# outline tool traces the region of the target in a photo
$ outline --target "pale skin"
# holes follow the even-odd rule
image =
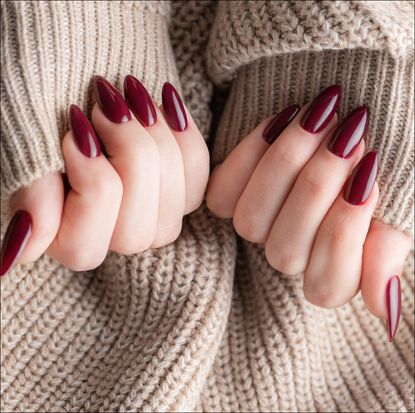
[[[271,146],[262,139],[262,133],[272,117],[266,118],[236,146],[226,159],[212,171],[206,197],[207,207],[220,218],[232,218],[236,232],[246,240],[265,245],[266,259],[273,268],[287,274],[304,274],[304,295],[312,303],[323,308],[334,308],[347,303],[360,291],[370,312],[380,318],[387,319],[384,294],[387,281],[392,275],[401,273],[405,258],[411,246],[411,239],[408,235],[371,218],[380,192],[376,183],[365,204],[357,206],[349,204],[342,198],[342,189],[348,176],[365,151],[363,140],[350,159],[338,158],[327,150],[327,144],[338,122],[336,115],[321,132],[311,135],[298,124],[305,106]],[[157,108],[157,123],[148,127],[143,127],[137,119],[118,124],[111,122],[95,103],[91,121],[108,155],[89,159],[78,150],[71,130],[62,139],[62,152],[71,189],[65,198],[62,177],[59,173],[47,175],[15,193],[11,202],[12,211],[27,210],[32,218],[32,233],[16,263],[22,264],[36,261],[44,252],[76,272],[90,270],[101,264],[109,250],[128,255],[167,245],[177,239],[181,230],[183,216],[197,209],[202,203],[209,176],[209,154],[202,136],[187,109],[188,127],[179,133],[169,127],[163,116],[163,107]]]

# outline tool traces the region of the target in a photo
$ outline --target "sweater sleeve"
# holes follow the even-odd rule
[[[50,172],[65,170],[60,147],[60,140],[68,127],[67,111],[71,103],[76,103],[87,113],[92,107],[90,78],[96,74],[103,75],[119,87],[124,76],[130,73],[142,79],[151,94],[158,99],[164,81],[179,82],[168,32],[170,13],[170,2],[120,2],[6,1],[1,3],[1,41],[2,45],[1,62],[2,71],[1,88],[1,191],[2,199],[8,198],[11,193]]]
[[[220,162],[247,133],[263,118],[279,111],[289,104],[305,104],[327,86],[336,83],[342,85],[343,95],[339,111],[340,119],[360,104],[365,104],[370,108],[371,117],[366,139],[366,148],[377,150],[379,157],[378,181],[380,188],[380,197],[375,213],[376,218],[403,231],[413,231],[414,186],[413,75],[413,3],[409,2],[322,1],[252,2],[219,2],[207,50],[208,73],[218,87],[230,87],[230,93],[219,124],[213,156],[213,163]]]

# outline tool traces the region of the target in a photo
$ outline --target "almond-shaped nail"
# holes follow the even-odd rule
[[[157,122],[157,113],[152,100],[148,92],[141,82],[133,76],[127,75],[124,80],[124,93],[126,101],[131,110],[142,125],[145,127],[151,126]]]
[[[24,249],[31,235],[32,225],[32,220],[30,215],[27,211],[19,210],[14,215],[10,222],[5,234],[1,250],[1,255],[0,276],[3,276],[14,264]]]
[[[93,80],[94,90],[94,97],[97,102],[104,113],[109,120],[115,123],[121,123],[126,122],[132,119],[128,106],[120,93],[115,87],[102,76],[94,76]]]
[[[361,205],[368,199],[372,191],[376,179],[377,171],[377,155],[375,151],[371,151],[365,155],[354,169],[346,184],[344,191],[344,199],[348,202],[354,205]]]
[[[299,105],[290,105],[277,114],[270,122],[264,130],[263,133],[263,138],[267,143],[272,144],[276,139],[284,130],[296,116],[300,109]]]
[[[77,145],[79,149],[82,154],[89,158],[95,158],[101,154],[100,144],[98,139],[92,126],[87,118],[83,113],[78,106],[71,104],[69,114],[71,128]]]
[[[162,102],[164,115],[169,125],[173,130],[178,131],[183,131],[188,127],[187,118],[185,109],[182,101],[177,91],[170,83],[166,82],[163,86],[162,93]]]
[[[398,275],[393,275],[389,280],[386,287],[386,302],[388,321],[387,319],[388,331],[388,336],[389,342],[392,342],[396,335],[400,319],[401,309],[401,291],[400,280]]]
[[[311,133],[317,133],[323,130],[328,124],[334,116],[339,105],[341,96],[341,87],[338,85],[332,85],[321,92],[313,101],[308,108],[301,121],[301,126],[307,131]]]
[[[332,153],[342,158],[347,158],[351,157],[366,133],[369,119],[369,112],[367,106],[360,106],[350,113],[337,128],[332,137],[328,147]]]

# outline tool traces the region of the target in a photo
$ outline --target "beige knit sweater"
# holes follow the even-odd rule
[[[104,263],[92,272],[74,273],[45,256],[32,265],[18,266],[1,280],[2,320],[1,387],[1,411],[356,411],[413,411],[414,301],[413,260],[408,260],[402,279],[402,320],[395,343],[388,344],[385,324],[368,313],[360,297],[340,309],[326,311],[304,301],[301,275],[290,278],[271,269],[264,258],[263,248],[237,239],[230,222],[216,219],[203,207],[185,219],[182,235],[173,245],[127,257],[110,253]],[[177,2],[57,2],[3,1],[2,6],[1,158],[2,234],[9,220],[8,200],[14,191],[51,171],[64,170],[59,141],[68,126],[66,111],[71,102],[91,110],[90,78],[100,73],[119,86],[128,72],[140,78],[157,100],[163,83],[168,80],[181,88],[187,105],[206,137],[212,132],[214,163],[220,162],[258,121],[292,103],[304,104],[328,84],[341,83],[344,93],[339,116],[364,102],[371,108],[371,122],[366,145],[379,151],[381,196],[375,217],[402,230],[411,230],[413,223],[413,2],[286,1],[282,2],[197,1]]]

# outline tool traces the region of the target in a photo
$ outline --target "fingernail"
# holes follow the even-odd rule
[[[131,115],[128,107],[122,96],[117,89],[101,76],[94,76],[93,85],[94,83],[94,97],[104,113],[109,120],[115,123],[122,123],[131,120]]]
[[[267,143],[272,144],[276,139],[290,123],[298,113],[301,108],[297,105],[291,105],[286,108],[277,114],[270,122],[263,132],[263,138]]]
[[[145,127],[151,126],[157,122],[157,114],[152,100],[148,92],[139,80],[129,74],[124,80],[124,92],[127,104],[141,124]]]
[[[399,276],[395,275],[389,279],[386,288],[386,301],[388,320],[387,322],[388,326],[388,334],[389,342],[392,342],[396,334],[398,327],[400,319],[401,307],[401,289]]]
[[[98,157],[101,153],[100,144],[98,139],[92,126],[85,115],[83,113],[77,105],[71,105],[69,113],[71,129],[75,138],[75,141],[79,149],[85,156],[90,158],[94,158]]]
[[[375,151],[371,151],[365,155],[354,169],[345,187],[344,194],[345,200],[351,204],[356,205],[361,205],[367,200],[370,195],[374,185],[377,173],[377,155]]]
[[[307,131],[311,133],[317,133],[324,129],[333,117],[335,114],[340,102],[341,92],[341,87],[337,85],[332,85],[321,92],[310,105],[301,122],[301,126]]]
[[[31,217],[29,213],[23,210],[19,210],[15,214],[10,222],[5,234],[1,251],[1,261],[0,276],[3,276],[13,265],[25,247],[27,242],[31,235],[32,223]]]
[[[183,103],[178,93],[174,87],[170,83],[166,82],[163,86],[162,93],[162,102],[164,114],[167,121],[169,125],[173,130],[178,131],[183,131],[188,127],[187,118]]]
[[[362,140],[366,132],[369,118],[369,112],[367,106],[360,106],[348,115],[337,129],[334,134],[328,146],[329,150],[334,154],[342,158],[349,158]]]

